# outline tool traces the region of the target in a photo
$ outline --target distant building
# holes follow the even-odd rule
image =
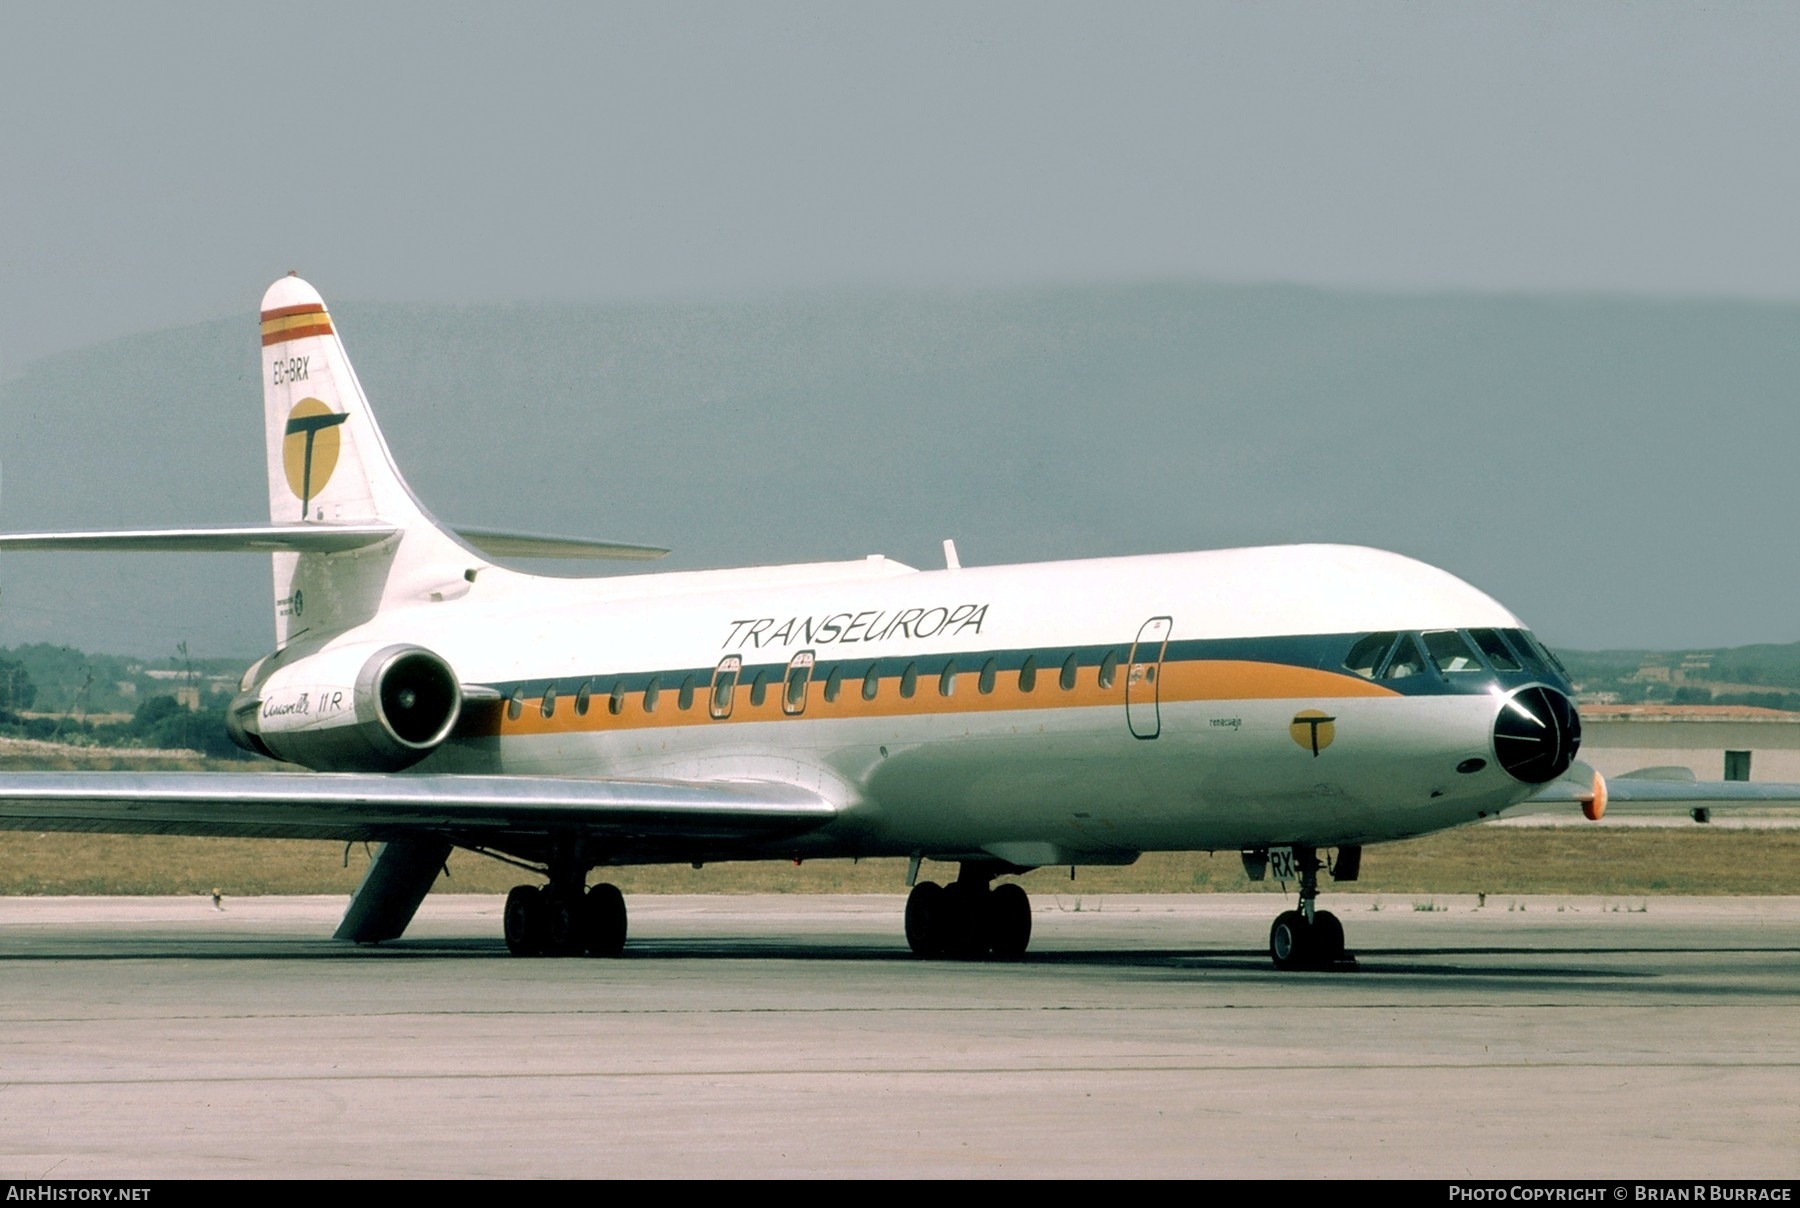
[[[1580,705],[1582,732],[1580,758],[1609,778],[1646,767],[1686,767],[1700,779],[1745,779],[1768,782],[1800,783],[1800,713],[1750,706],[1650,704],[1637,705]]]

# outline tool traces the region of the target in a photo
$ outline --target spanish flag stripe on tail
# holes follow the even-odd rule
[[[309,336],[332,334],[333,330],[329,316],[321,305],[303,304],[272,309],[262,313],[262,345],[266,346]]]

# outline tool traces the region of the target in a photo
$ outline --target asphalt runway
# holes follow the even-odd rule
[[[1277,974],[1263,951],[1277,896],[1100,897],[1037,896],[1031,956],[1009,965],[918,962],[905,953],[899,897],[634,897],[631,942],[622,960],[508,958],[500,940],[499,899],[432,896],[405,941],[363,950],[331,942],[339,898],[201,899],[0,899],[0,1178],[133,1179],[184,1177],[1144,1176],[1684,1179],[1800,1177],[1800,899],[1328,897],[1360,959],[1355,972]]]

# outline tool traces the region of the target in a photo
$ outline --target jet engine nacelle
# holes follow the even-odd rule
[[[450,735],[460,717],[461,687],[456,675],[440,656],[413,645],[367,643],[327,650],[277,667],[258,679],[256,668],[228,713],[228,728],[235,743],[257,753],[320,771],[394,771],[411,765],[428,755]]]

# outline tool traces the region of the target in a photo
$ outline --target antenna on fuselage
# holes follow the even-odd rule
[[[943,546],[944,555],[947,569],[954,570],[961,569],[961,563],[953,539],[943,539]]]

